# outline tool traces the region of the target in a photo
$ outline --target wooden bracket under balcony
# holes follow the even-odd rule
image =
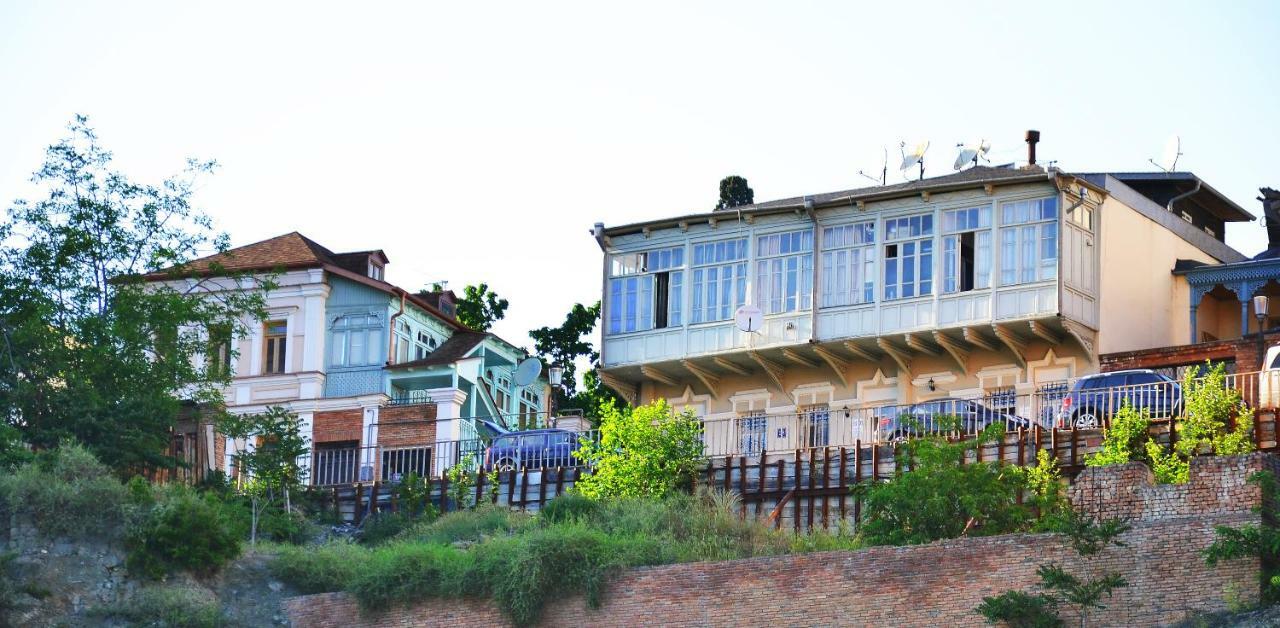
[[[762,367],[764,371],[777,386],[780,391],[786,394],[786,390],[782,380],[785,371],[781,366],[765,357],[757,351],[751,351],[747,354]]]
[[[813,349],[816,354],[826,362],[835,373],[846,389],[850,386],[848,379],[847,373],[849,365],[849,361],[830,350],[820,345],[814,345]]]
[[[621,396],[624,401],[633,406],[638,405],[639,395],[639,389],[638,385],[619,378],[610,373],[601,370],[598,374],[601,383],[613,390]]]
[[[960,370],[964,375],[968,375],[968,358],[969,352],[961,343],[940,331],[935,331],[933,334],[935,340],[955,361]]]
[[[752,371],[748,368],[743,366],[724,357],[714,357],[713,362],[720,368],[738,375],[745,376],[749,376]]]
[[[791,348],[783,348],[781,352],[783,356],[792,362],[801,366],[812,368],[816,368],[820,365],[816,361],[801,354],[797,351]]]
[[[993,324],[992,327],[996,336],[1013,354],[1015,359],[1019,366],[1025,369],[1027,365],[1026,355],[1026,341],[1019,335],[1013,331],[1005,324]]]
[[[876,363],[880,361],[880,356],[872,351],[863,347],[851,340],[847,340],[843,342],[843,346],[856,357],[871,362]]]
[[[965,342],[985,350],[993,352],[997,350],[997,345],[975,328],[969,327],[963,329],[963,335]]]
[[[677,386],[679,383],[677,379],[670,375],[653,367],[643,364],[640,368],[641,374],[650,379],[658,382],[672,386]]]
[[[899,377],[910,378],[910,365],[911,357],[906,351],[894,345],[887,338],[876,338],[877,346],[892,358],[896,362],[900,369]]]
[[[1032,334],[1040,338],[1053,345],[1061,344],[1063,340],[1062,336],[1042,322],[1033,320],[1029,322],[1029,327]]]
[[[718,399],[718,391],[719,377],[707,370],[686,359],[681,361],[681,364],[701,381],[706,388],[713,399]]]
[[[936,349],[928,343],[923,335],[919,334],[908,333],[904,335],[904,340],[909,348],[917,352],[932,356],[936,356],[940,355],[940,351]]]
[[[1065,330],[1077,341],[1091,359],[1096,359],[1094,338],[1096,333],[1076,321],[1064,318],[1061,321]]]

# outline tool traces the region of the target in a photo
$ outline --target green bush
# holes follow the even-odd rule
[[[364,545],[375,546],[383,543],[395,537],[415,525],[416,519],[404,513],[398,512],[381,512],[364,519],[358,534],[359,542]]]
[[[430,597],[460,597],[464,595],[474,595],[479,584],[471,578],[473,561],[472,554],[445,545],[400,542],[382,546],[371,551],[365,558],[361,568],[349,584],[349,590],[358,600],[363,608],[382,609],[394,604],[403,604]]]
[[[660,497],[690,486],[703,456],[702,424],[691,411],[676,413],[660,399],[648,405],[619,410],[608,404],[600,419],[600,443],[586,443],[573,455],[593,468],[593,472],[578,482],[573,489],[590,498],[613,497]]]
[[[364,566],[370,551],[351,543],[339,541],[317,546],[280,546],[269,568],[276,577],[290,583],[304,593],[316,593],[342,591],[349,587],[358,571]]]
[[[593,518],[600,509],[600,503],[577,493],[570,492],[556,497],[545,504],[539,512],[540,519],[548,523],[559,523]]]
[[[85,448],[77,444],[66,442],[56,449],[42,453],[34,460],[22,465],[11,474],[0,475],[0,496],[10,513],[30,521],[41,533],[49,537],[87,538],[105,536],[110,537],[119,533],[128,511],[129,493],[125,486]]]
[[[965,462],[966,453],[992,439],[1001,437],[1000,426],[994,425],[977,439],[952,443],[939,436],[914,440],[902,445],[902,452],[910,462],[910,469],[888,482],[869,482],[863,485],[865,520],[861,529],[864,540],[870,545],[900,545],[925,543],[967,535],[975,536],[1001,534],[1020,530],[1030,522],[1030,516],[1025,506],[1017,504],[1017,495],[1025,483],[1021,473],[996,463]]]
[[[482,505],[474,509],[452,512],[435,520],[420,523],[401,534],[401,538],[431,543],[450,544],[458,541],[477,542],[488,536],[509,535],[531,525],[533,518],[529,514],[512,511],[504,507],[492,505]]]
[[[157,586],[140,589],[125,602],[92,608],[88,614],[100,618],[128,622],[128,625],[162,628],[215,628],[227,625],[215,600],[207,594],[195,589],[175,586]]]
[[[145,519],[131,530],[126,541],[128,552],[127,565],[131,573],[156,579],[176,570],[184,570],[199,574],[213,573],[240,554],[241,538],[225,510],[224,503],[211,496],[202,497],[187,490],[172,490],[153,508]]]

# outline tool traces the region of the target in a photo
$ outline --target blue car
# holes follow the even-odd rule
[[[535,469],[576,466],[577,460],[572,454],[580,448],[578,434],[567,430],[550,428],[506,433],[494,437],[485,453],[485,469],[506,471],[524,468]]]
[[[1160,373],[1146,369],[1109,372],[1083,377],[1076,381],[1061,400],[1056,425],[1060,428],[1094,428],[1104,425],[1122,407],[1126,404],[1140,411],[1146,410],[1151,418],[1162,419],[1177,415],[1182,409],[1182,391],[1178,382]]]
[[[900,439],[923,434],[951,431],[937,419],[942,416],[951,416],[959,419],[959,426],[954,428],[966,434],[974,434],[980,432],[990,424],[997,423],[1004,425],[1006,430],[1026,429],[1030,427],[1030,422],[1020,417],[987,407],[977,401],[953,398],[943,398],[905,406],[890,406],[876,410],[880,433],[891,439]]]

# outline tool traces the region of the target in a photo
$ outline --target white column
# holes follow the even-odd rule
[[[376,479],[377,450],[379,406],[363,407],[362,430],[362,448],[360,473],[357,479],[361,481],[372,481]]]
[[[304,336],[303,341],[302,371],[322,371],[326,343],[325,314],[325,296],[321,294],[306,296],[302,323]]]
[[[308,445],[308,449],[313,450],[312,445],[314,442],[314,412],[299,412],[298,417],[301,423],[300,429],[300,433],[306,440]],[[309,483],[310,479],[310,463],[313,457],[313,453],[310,453],[299,462],[299,469],[301,481],[305,484]]]
[[[436,437],[434,473],[438,474],[453,465],[458,455],[457,446],[461,436],[461,413],[462,405],[467,399],[467,393],[455,387],[430,389],[426,391],[431,400],[436,406]]]

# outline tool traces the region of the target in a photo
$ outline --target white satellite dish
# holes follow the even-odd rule
[[[900,168],[905,178],[910,178],[906,171],[918,165],[919,167],[919,178],[923,178],[924,167],[923,158],[929,146],[929,142],[925,141],[914,145],[910,152],[906,152],[906,142],[900,142],[903,159]]]
[[[534,357],[523,359],[517,366],[514,376],[514,382],[516,386],[523,387],[530,385],[537,380],[542,371],[542,363],[538,358]]]
[[[1182,155],[1179,135],[1174,135],[1167,138],[1159,163],[1152,160],[1152,163],[1166,172],[1172,172],[1176,170],[1177,163],[1179,158]]]
[[[957,171],[961,170],[966,166],[970,164],[977,165],[980,159],[989,161],[986,156],[990,150],[991,146],[990,142],[984,139],[976,143],[957,145],[961,148],[953,167]]]
[[[735,311],[734,318],[737,328],[744,332],[750,333],[758,331],[763,326],[763,311],[757,306],[749,304],[740,307]]]

